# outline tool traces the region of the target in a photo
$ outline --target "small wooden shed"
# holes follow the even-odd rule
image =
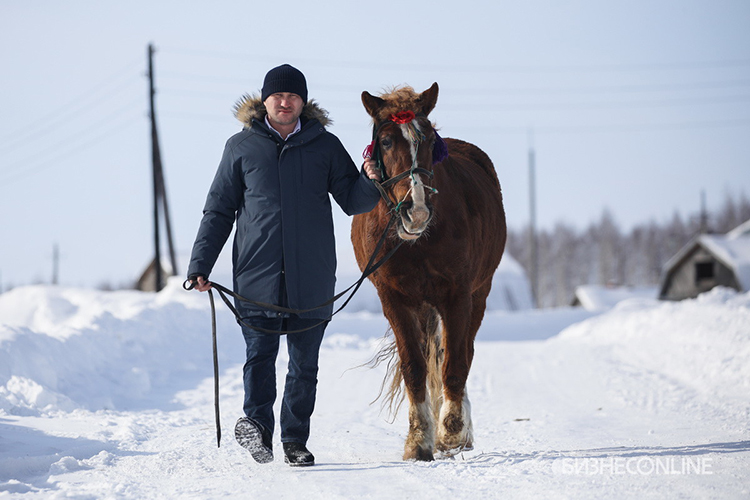
[[[750,220],[724,235],[700,234],[685,246],[671,259],[665,265],[660,287],[659,298],[663,300],[681,300],[694,297],[717,286],[726,286],[741,292],[750,290]]]
[[[137,280],[135,286],[136,290],[152,292],[156,292],[156,284],[155,259],[153,259]],[[161,271],[162,278],[161,280],[162,284],[166,284],[170,276],[174,275],[171,268],[171,264],[165,259],[161,259]]]

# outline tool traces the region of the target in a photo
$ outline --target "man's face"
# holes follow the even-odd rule
[[[296,123],[302,111],[304,104],[302,99],[298,94],[283,92],[270,95],[264,102],[264,104],[268,114],[268,118],[272,125],[288,126]]]

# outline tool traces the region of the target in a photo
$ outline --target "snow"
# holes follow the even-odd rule
[[[407,427],[404,409],[392,421],[373,400],[377,396],[385,367],[363,368],[376,352],[388,325],[380,313],[366,308],[340,314],[329,327],[322,351],[319,392],[310,445],[318,465],[303,470],[288,468],[281,459],[261,467],[233,441],[231,430],[241,411],[243,342],[229,311],[220,308],[218,322],[221,371],[222,447],[217,449],[214,436],[210,324],[207,295],[183,291],[177,278],[161,293],[107,292],[48,286],[23,287],[0,295],[0,498],[40,499],[223,498],[504,498],[748,498],[750,489],[750,294],[719,288],[690,301],[664,302],[641,298],[625,300],[609,310],[593,312],[578,308],[488,312],[479,334],[468,388],[472,401],[476,450],[426,464],[400,460]],[[282,349],[277,364],[283,374],[287,357]]]
[[[595,311],[609,309],[621,302],[628,299],[635,298],[650,298],[654,299],[658,297],[659,289],[655,286],[627,286],[623,287],[617,286],[613,287],[598,285],[581,285],[576,288],[575,296],[581,306],[588,310]]]

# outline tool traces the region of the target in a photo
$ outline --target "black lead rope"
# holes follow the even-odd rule
[[[308,309],[296,309],[279,306],[273,304],[252,300],[244,297],[222,285],[211,281],[211,288],[215,288],[224,302],[234,315],[238,323],[249,328],[266,333],[282,334],[299,333],[310,330],[330,320],[348,304],[366,278],[378,270],[395,252],[403,242],[400,238],[395,246],[383,257],[375,263],[376,256],[380,251],[398,214],[393,213],[387,225],[359,279],[347,288],[330,299],[319,305]],[[297,330],[277,330],[267,329],[246,323],[235,306],[231,302],[227,296],[231,296],[236,300],[254,305],[260,308],[280,313],[299,315],[321,309],[334,303],[351,291],[351,293],[342,306],[340,307],[328,317],[313,326]],[[182,285],[188,290],[194,288],[193,284],[188,280]]]
[[[238,323],[249,328],[266,333],[284,334],[293,333],[299,333],[309,330],[329,321],[349,303],[366,278],[379,269],[386,261],[390,259],[403,242],[400,238],[395,246],[378,261],[374,263],[377,255],[382,247],[397,215],[393,213],[366,266],[359,279],[349,287],[324,303],[313,308],[301,310],[287,308],[247,299],[220,284],[211,282],[212,289],[216,289],[223,301],[233,313]],[[292,314],[299,314],[316,310],[329,305],[333,303],[351,290],[353,290],[344,303],[327,318],[311,327],[298,330],[286,331],[279,331],[266,329],[249,324],[242,320],[238,311],[228,298],[227,295],[231,296],[238,300],[274,311]],[[216,316],[215,301],[211,288],[208,292],[211,310],[212,339],[213,349],[214,389],[214,400],[217,443],[217,447],[220,447],[221,433],[219,395],[219,372],[217,338]],[[183,284],[183,289],[192,290],[196,284],[187,279]]]
[[[214,389],[214,396],[215,418],[216,425],[217,447],[220,448],[221,434],[220,416],[219,395],[219,369],[218,358],[217,337],[216,318],[214,298],[210,288],[208,292],[211,309],[212,340],[213,348]]]

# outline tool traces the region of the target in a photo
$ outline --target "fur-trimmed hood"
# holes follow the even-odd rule
[[[264,120],[267,113],[262,100],[259,94],[255,93],[253,94],[245,94],[236,103],[234,107],[234,115],[243,125],[245,129],[252,128],[252,119]],[[301,117],[305,119],[317,119],[325,128],[332,123],[327,111],[318,105],[314,99],[311,99],[304,105]]]

